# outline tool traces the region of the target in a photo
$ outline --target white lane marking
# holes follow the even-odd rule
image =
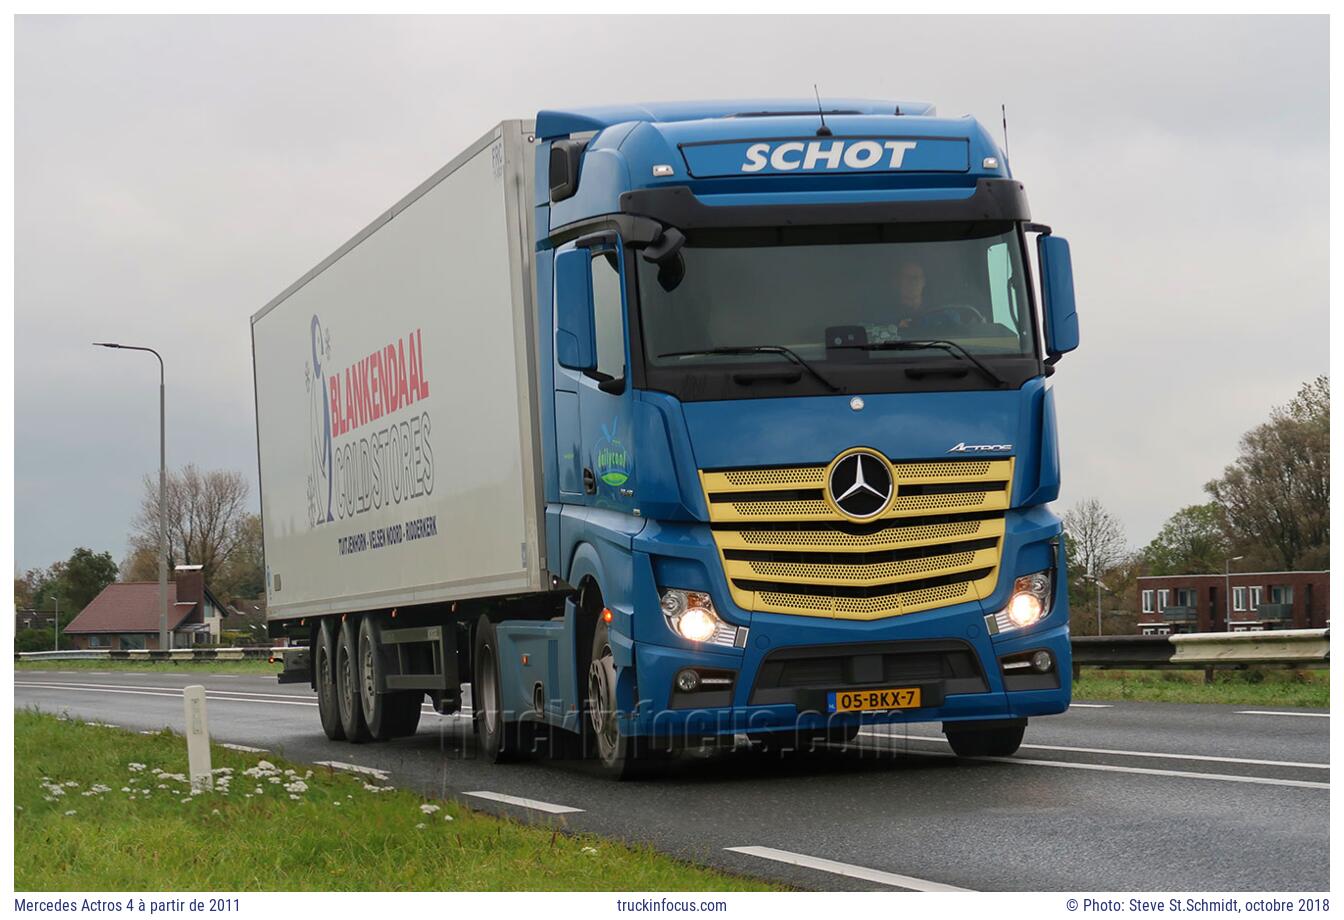
[[[1076,703],[1070,703],[1070,708],[1113,708],[1112,704],[1098,704]]]
[[[1200,755],[1120,750],[1024,743],[1020,747],[1042,750],[1162,759],[1186,760],[1295,768],[1330,769],[1330,763],[1296,762]],[[946,738],[930,736],[904,735],[864,731],[859,734],[875,737],[886,737],[898,740],[922,741],[946,744]]]
[[[724,848],[729,851],[840,875],[916,891],[936,892],[962,892],[971,890],[907,876],[767,847],[747,846]]]
[[[181,699],[181,691],[173,692],[143,690],[133,690],[93,686],[82,686],[60,683],[47,684],[16,681],[14,686],[69,690],[81,692],[104,693],[151,696]],[[292,705],[316,707],[316,702],[262,698],[241,698],[229,691],[207,691],[207,699],[210,701],[281,705]],[[223,693],[230,695],[217,695]]]
[[[463,794],[539,811],[556,814],[584,812],[584,809],[550,803],[528,798],[519,797],[488,791],[468,791]]]
[[[64,682],[49,682],[43,683],[15,681],[15,685],[81,689],[95,689],[139,690],[163,693],[180,693],[183,688],[170,686],[125,685],[115,684]],[[264,700],[275,699],[290,701],[298,699],[316,699],[308,694],[294,693],[272,693],[230,690],[218,688],[207,688],[207,693],[223,693],[236,697],[252,697]]]
[[[389,779],[390,771],[376,768],[335,761],[316,761],[315,765],[323,766],[342,771],[372,776],[384,781]]]
[[[1233,775],[1227,774],[1214,774],[1146,768],[1041,760],[1024,759],[1012,757],[985,757],[980,759],[1004,763],[1124,773],[1146,775],[1179,777],[1222,781],[1227,782],[1257,784],[1329,790],[1330,786],[1328,782],[1319,782]]]
[[[1321,789],[1330,789],[1330,783],[1321,782],[1242,776],[1230,774],[1216,774],[1097,764],[1089,764],[1067,761],[1037,760],[1028,758],[979,756],[962,759],[1011,764],[1159,776],[1202,779],[1230,782]],[[917,756],[926,756],[952,758],[958,756],[951,752],[931,752],[920,752]]]
[[[233,750],[248,753],[268,753],[269,749],[234,743],[219,742],[219,746]]]
[[[1264,715],[1281,716],[1312,717],[1329,718],[1329,713],[1294,712],[1284,711],[1270,711],[1248,710],[1246,711],[1238,711],[1234,714]]]

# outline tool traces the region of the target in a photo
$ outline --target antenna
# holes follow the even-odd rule
[[[1008,141],[1008,133],[1006,113],[1006,104],[1001,103],[1002,123],[1003,127],[1004,145],[1004,150],[1005,166],[1009,160]]]
[[[821,124],[816,133],[816,136],[832,136],[833,133],[825,123],[824,114],[817,85],[814,82],[814,93],[816,96],[818,108],[818,112]]]

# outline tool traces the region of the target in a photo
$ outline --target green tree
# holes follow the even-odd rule
[[[1248,545],[1252,551],[1245,555],[1268,555],[1268,563],[1286,570],[1327,566],[1329,554],[1329,379],[1324,375],[1306,383],[1287,405],[1274,408],[1268,421],[1247,432],[1241,439],[1239,457],[1205,487],[1222,516],[1229,539],[1234,546]]]
[[[109,552],[95,553],[89,549],[79,546],[64,564],[62,575],[62,609],[68,605],[73,611],[80,611],[105,588],[116,580],[119,569]]]
[[[1157,535],[1143,550],[1142,557],[1150,575],[1163,575],[1218,572],[1222,570],[1226,559],[1231,555],[1220,508],[1216,503],[1211,502],[1201,505],[1193,505],[1180,509],[1167,520]]]

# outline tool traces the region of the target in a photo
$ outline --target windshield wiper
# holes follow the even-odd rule
[[[1001,387],[1008,385],[1004,380],[962,346],[954,341],[939,339],[920,339],[918,340],[904,340],[862,344],[847,344],[828,347],[840,349],[858,349],[866,351],[889,351],[920,350],[932,348],[942,349],[954,355],[966,358],[989,379]]]
[[[840,388],[792,350],[784,346],[776,345],[753,345],[751,346],[724,346],[720,347],[658,354],[659,358],[723,354],[723,355],[764,353],[782,355],[805,370],[826,386],[833,392],[841,392]]]

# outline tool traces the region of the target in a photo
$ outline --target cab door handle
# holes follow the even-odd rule
[[[586,494],[591,495],[596,494],[597,489],[596,484],[596,480],[593,471],[589,468],[583,468],[583,478],[584,490]]]

